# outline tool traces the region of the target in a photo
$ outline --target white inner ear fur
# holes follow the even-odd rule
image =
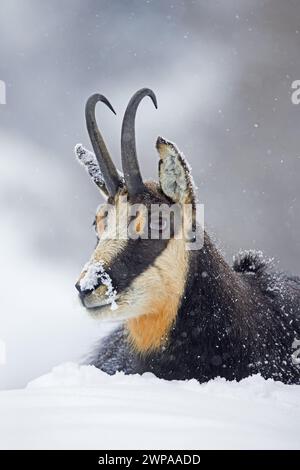
[[[163,143],[159,143],[158,148],[160,159],[159,175],[161,188],[166,195],[174,201],[183,203],[190,199],[193,193],[193,184],[188,165],[183,156],[177,149],[175,145],[165,140]]]
[[[171,198],[177,202],[182,202],[187,191],[188,187],[185,171],[178,157],[173,155],[168,155],[162,161],[161,166],[160,177],[160,181],[162,189],[167,196]]]

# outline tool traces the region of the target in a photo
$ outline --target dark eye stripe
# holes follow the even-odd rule
[[[153,265],[156,259],[164,250],[167,247],[169,240],[155,240],[155,244],[150,240],[131,240],[129,239],[125,248],[112,259],[109,266],[107,268],[109,274],[119,293],[130,286],[130,285],[134,280],[151,266]],[[135,263],[131,263],[133,259]]]

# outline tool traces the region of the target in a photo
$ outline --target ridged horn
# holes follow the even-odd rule
[[[90,139],[101,171],[105,182],[106,187],[110,195],[114,196],[121,184],[121,180],[114,164],[113,163],[102,136],[97,125],[95,114],[96,103],[100,101],[103,103],[115,114],[116,114],[114,109],[106,97],[100,94],[92,94],[87,101],[85,109],[86,124]]]
[[[143,88],[136,92],[132,97],[129,102],[125,112],[122,125],[121,140],[121,151],[123,172],[127,188],[130,195],[134,195],[143,190],[144,186],[139,167],[136,150],[135,127],[135,118],[137,109],[140,102],[144,97],[149,96],[154,104],[155,108],[157,108],[157,102],[156,97],[153,91],[147,88]]]

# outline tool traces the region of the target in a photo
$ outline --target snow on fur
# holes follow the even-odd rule
[[[106,291],[107,300],[111,305],[111,310],[116,310],[118,307],[116,302],[117,290],[113,287],[112,280],[108,273],[104,270],[103,262],[99,261],[90,261],[85,267],[85,273],[84,277],[80,281],[80,288],[83,290],[93,290],[100,283],[106,286],[107,290]]]
[[[240,250],[237,255],[233,256],[233,267],[235,271],[239,272],[252,273],[256,273],[260,272],[266,268],[271,266],[275,259],[265,257],[262,251],[258,250],[253,250]]]
[[[86,149],[80,143],[75,146],[75,153],[77,157],[79,162],[85,167],[93,180],[97,185],[102,186],[105,184],[104,179],[97,160],[95,154]]]
[[[94,153],[88,150],[80,143],[74,147],[75,154],[79,162],[85,167],[92,179],[97,185],[101,187],[105,187],[105,183],[103,175],[100,168],[96,157]],[[124,184],[124,176],[122,172],[117,169],[122,184]]]

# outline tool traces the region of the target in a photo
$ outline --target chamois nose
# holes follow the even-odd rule
[[[77,283],[76,281],[75,287],[77,290],[79,294],[79,296],[81,299],[82,300],[87,294],[91,292],[90,290],[86,290],[82,289],[80,285],[80,281],[78,281]]]
[[[79,281],[77,283],[76,281],[75,287],[79,293],[80,294],[81,293],[81,289]]]

